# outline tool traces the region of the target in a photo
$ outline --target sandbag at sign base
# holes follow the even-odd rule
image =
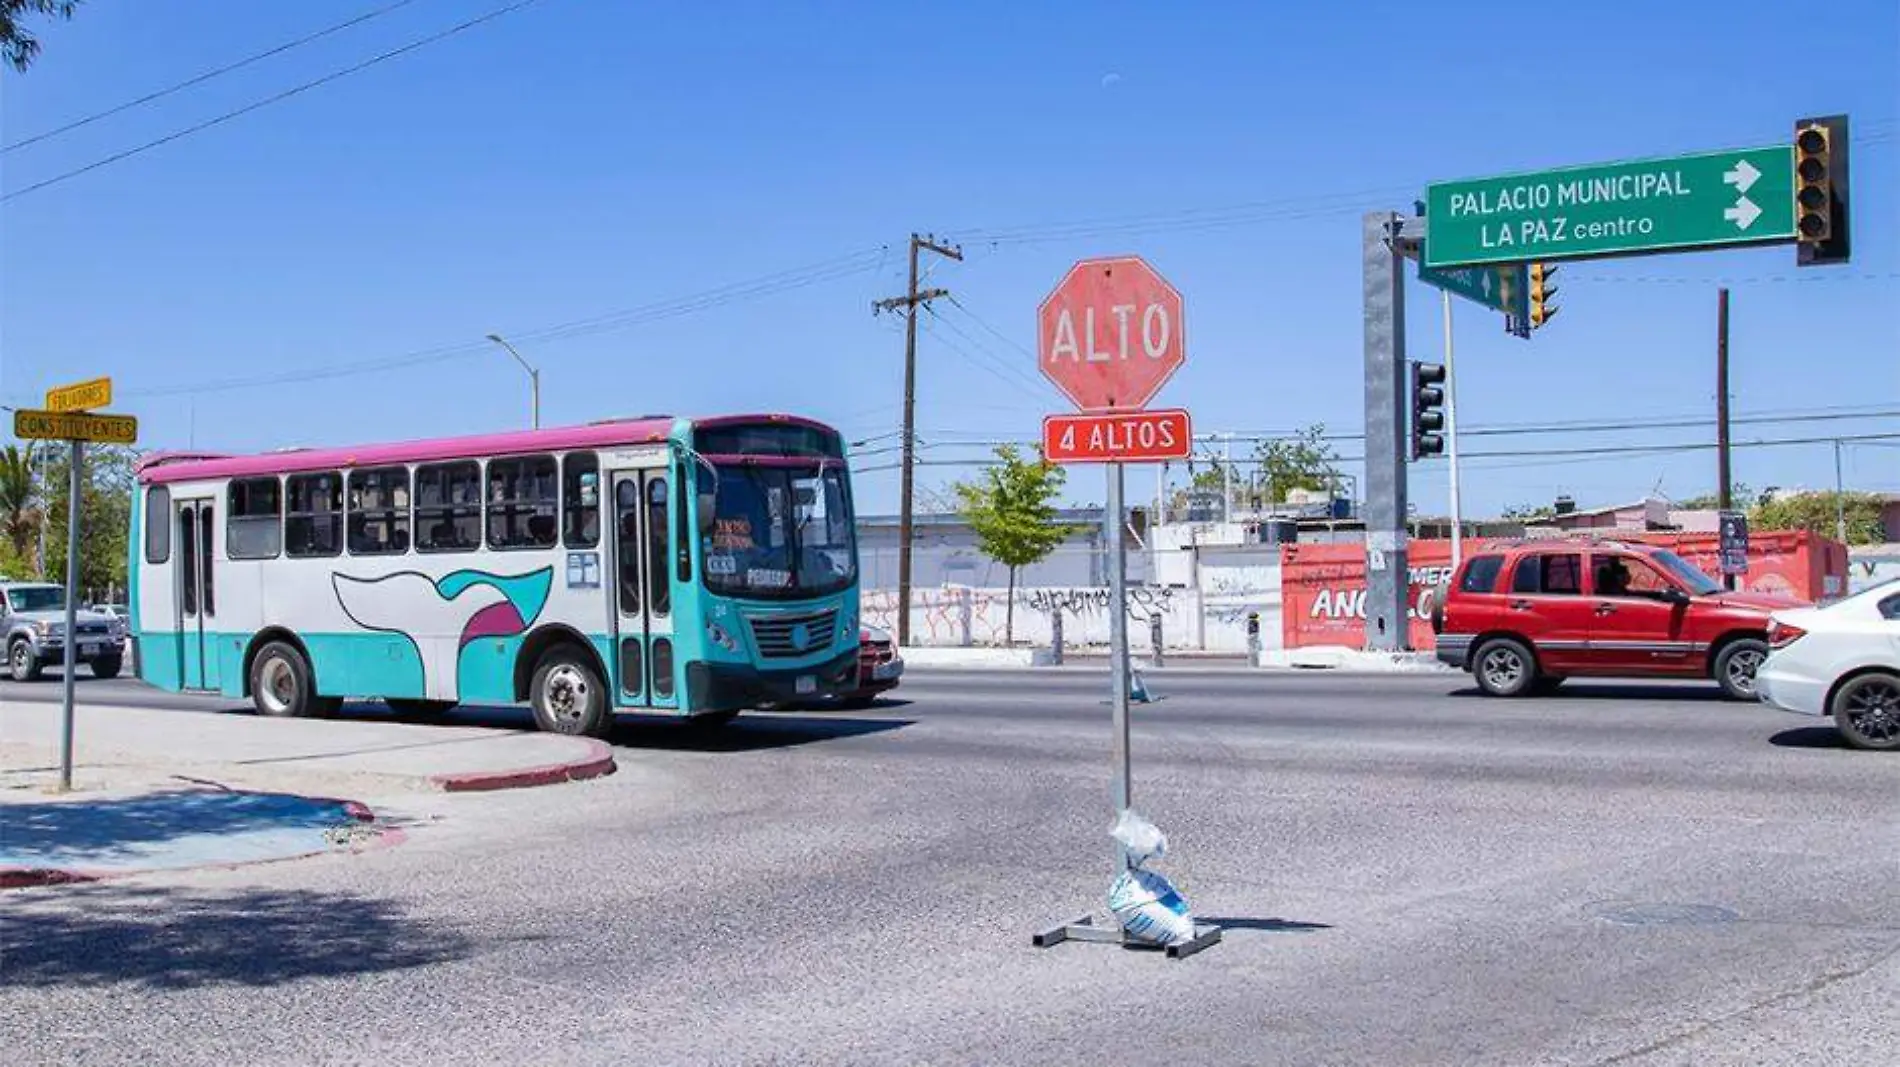
[[[1109,907],[1126,935],[1139,942],[1163,946],[1182,944],[1192,940],[1195,935],[1194,923],[1187,904],[1164,876],[1152,871],[1131,868],[1120,875],[1111,886],[1108,898]]]

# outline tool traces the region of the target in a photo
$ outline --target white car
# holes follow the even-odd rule
[[[1900,578],[1883,583],[1827,606],[1779,611],[1771,616],[1768,631],[1771,652],[1755,673],[1758,699],[1782,710],[1820,717],[1832,716],[1840,734],[1855,748],[1900,751]]]

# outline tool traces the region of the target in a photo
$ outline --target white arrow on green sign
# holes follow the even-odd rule
[[[1426,190],[1428,233],[1421,260],[1423,267],[1441,268],[1491,263],[1606,257],[1675,250],[1791,241],[1796,237],[1792,146],[1774,146],[1587,166],[1432,184]]]

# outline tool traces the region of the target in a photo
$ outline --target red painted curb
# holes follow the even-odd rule
[[[447,792],[491,791],[531,787],[597,778],[612,774],[617,768],[612,748],[602,741],[591,738],[576,738],[587,743],[589,754],[581,759],[526,769],[431,776],[429,780],[437,789]]]

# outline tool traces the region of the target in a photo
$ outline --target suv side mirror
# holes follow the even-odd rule
[[[715,525],[717,492],[707,492],[703,491],[697,494],[697,515],[699,532],[702,536],[711,533]]]
[[[1661,597],[1663,601],[1675,605],[1686,605],[1691,602],[1691,597],[1678,587],[1668,586],[1662,590]]]

